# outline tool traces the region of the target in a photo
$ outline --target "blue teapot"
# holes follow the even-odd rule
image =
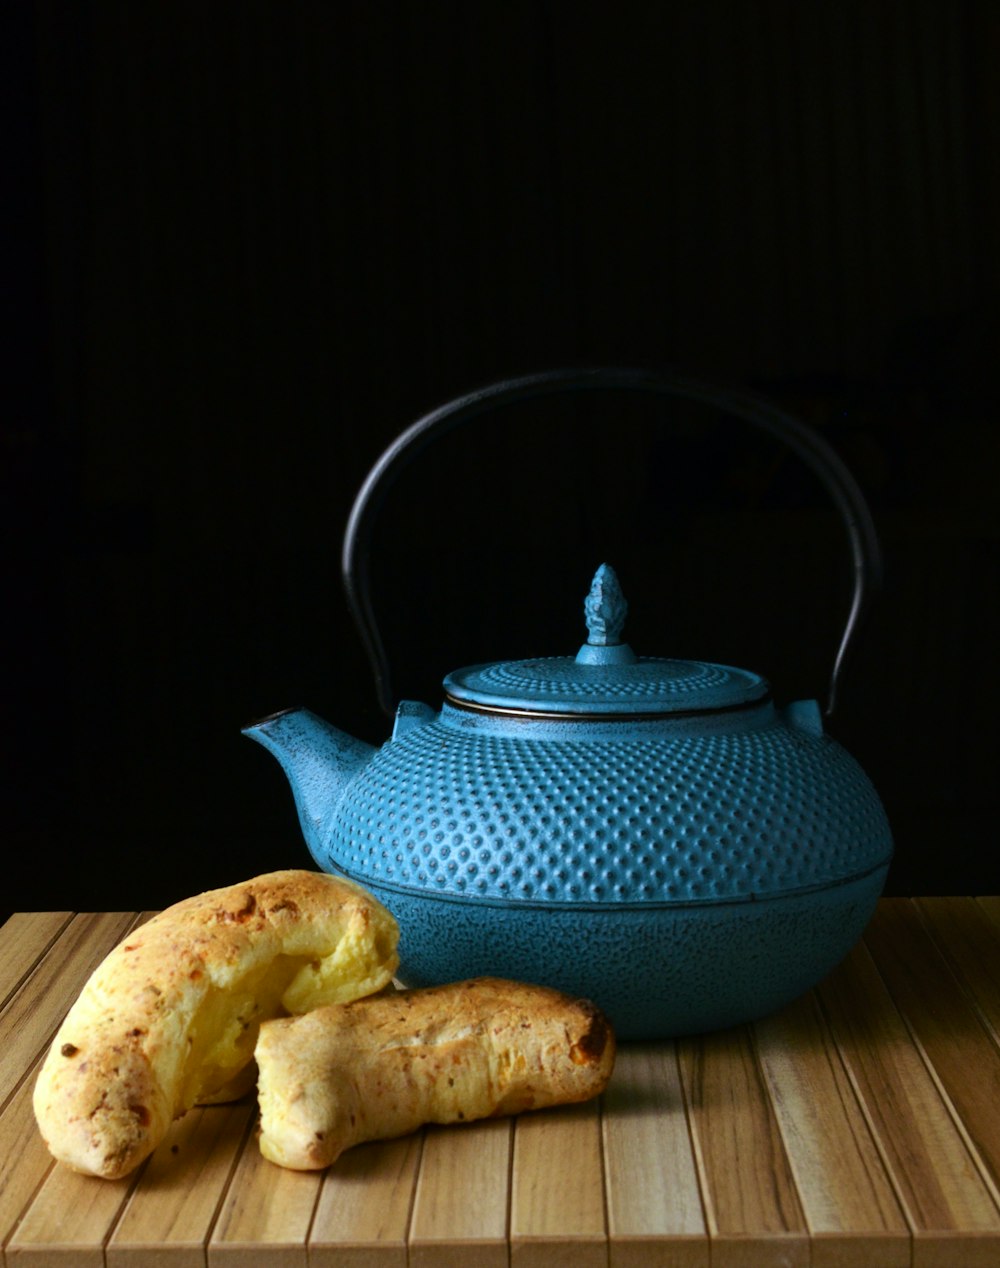
[[[320,867],[360,882],[392,911],[400,925],[400,980],[415,987],[485,974],[546,984],[593,999],[605,1010],[622,1040],[660,1038],[713,1030],[767,1014],[811,988],[845,956],[865,928],[883,889],[894,846],[883,806],[862,768],[825,729],[823,711],[814,699],[777,704],[764,677],[735,666],[636,654],[624,639],[627,605],[614,569],[601,564],[583,604],[586,639],[576,654],[476,665],[447,674],[440,706],[393,700],[386,660],[368,598],[367,552],[380,497],[403,464],[434,437],[488,409],[548,393],[599,389],[673,395],[721,408],[783,440],[819,475],[844,520],[854,564],[854,594],[829,687],[826,714],[832,713],[840,675],[880,572],[879,551],[869,511],[852,475],[822,438],[766,401],[665,372],[599,369],[550,372],[492,384],[433,411],[404,432],[376,463],[355,500],[344,541],[343,571],[348,602],[372,662],[381,704],[395,717],[391,738],[379,749],[344,733],[305,709],[283,710],[245,729],[278,758],[289,777],[307,847]]]

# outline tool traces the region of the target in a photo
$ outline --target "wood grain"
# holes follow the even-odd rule
[[[812,993],[781,1012],[754,1025],[757,1053],[812,1242],[812,1268],[844,1268],[860,1262],[870,1268],[905,1268],[910,1262],[910,1232],[867,1121],[859,1105]]]
[[[886,900],[881,906],[865,936],[881,975],[927,1061],[970,1148],[976,1165],[991,1190],[994,1203],[1000,1203],[1000,1051],[972,1001],[971,993],[962,988],[963,976],[957,977],[928,932],[914,904],[906,900]]]
[[[709,1245],[674,1044],[657,1044],[626,1044],[620,1045],[613,1077],[605,1094],[602,1121],[610,1268],[709,1268]]]
[[[511,1263],[519,1268],[602,1268],[608,1261],[599,1109],[596,1101],[520,1116],[515,1128],[510,1227]]]
[[[0,1248],[7,1243],[22,1214],[27,1208],[36,1192],[54,1165],[53,1160],[38,1131],[32,1106],[32,1093],[35,1079],[42,1060],[40,1056],[8,1102],[0,1116]]]
[[[254,1108],[246,1101],[231,1106],[221,1105],[195,1109],[173,1124],[171,1131],[150,1158],[128,1200],[107,1244],[107,1268],[159,1268],[160,1262],[173,1268],[205,1268],[205,1247],[239,1152],[246,1139]]]
[[[0,1009],[4,1006],[17,988],[72,918],[72,912],[33,912],[29,913],[14,913],[0,929]]]
[[[424,1133],[418,1132],[398,1140],[365,1143],[343,1153],[325,1177],[313,1223],[309,1244],[310,1268],[407,1268],[407,1241],[415,1185],[421,1157]]]
[[[279,1167],[264,1159],[257,1144],[255,1123],[246,1140],[220,1208],[217,1219],[208,1241],[208,1265],[245,1265],[250,1255],[258,1256],[272,1268],[307,1268],[307,1240],[323,1177],[321,1172],[296,1172]]]
[[[512,1126],[509,1119],[484,1120],[463,1125],[427,1128],[415,1192],[409,1239],[410,1261],[414,1268],[457,1268],[474,1263],[485,1268],[507,1264],[507,1224]]]
[[[950,897],[916,900],[916,907],[939,951],[947,961],[989,1030],[993,1041],[1000,1046],[1000,974],[996,971],[1000,958],[1000,925],[993,921],[985,908],[971,898]]]
[[[120,1213],[136,1180],[136,1175],[113,1181],[78,1174],[61,1165],[55,1165],[50,1170],[21,1222],[6,1246],[7,1262],[20,1262],[19,1256],[36,1268],[56,1264],[63,1268],[104,1268],[104,1244]]]
[[[809,1244],[805,1222],[794,1179],[768,1093],[755,1056],[751,1033],[747,1027],[738,1027],[713,1036],[681,1040],[678,1046],[682,1081],[712,1247],[711,1268],[808,1268]]]
[[[891,997],[867,949],[860,944],[818,989],[836,1043],[882,1155],[914,1238],[913,1263],[919,1268],[952,1268],[958,1258],[964,1266],[1000,1263],[1000,1217],[963,1134]]]
[[[1000,927],[1000,895],[993,895],[989,896],[981,896],[975,900],[979,906],[990,918],[996,926]]]

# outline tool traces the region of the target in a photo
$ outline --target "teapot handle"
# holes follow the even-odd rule
[[[521,400],[562,392],[597,389],[634,391],[673,396],[715,406],[775,436],[795,452],[821,480],[839,512],[848,535],[854,574],[852,601],[832,670],[825,713],[830,717],[836,705],[839,680],[882,573],[881,553],[870,511],[855,478],[826,440],[811,428],[754,394],[711,384],[668,371],[619,368],[552,370],[497,382],[464,395],[425,414],[397,437],[375,463],[357,494],[347,523],[342,552],[342,572],[348,606],[372,664],[380,706],[390,717],[395,713],[388,662],[371,606],[368,562],[372,529],[382,495],[401,469],[433,439],[476,415]]]

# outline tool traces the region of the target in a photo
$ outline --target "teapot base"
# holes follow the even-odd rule
[[[770,1014],[812,988],[848,954],[870,921],[887,876],[888,862],[864,875],[814,890],[745,901],[691,905],[580,909],[558,906],[456,902],[363,882],[400,923],[400,981],[407,986],[430,986],[486,974],[545,985],[595,1001],[608,1016],[620,1041],[666,1039],[718,1030]]]

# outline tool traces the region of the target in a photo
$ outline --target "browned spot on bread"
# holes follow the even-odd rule
[[[255,895],[249,890],[238,896],[243,898],[243,904],[235,910],[222,906],[216,907],[212,913],[216,923],[235,923],[246,924],[257,911],[257,903]]]
[[[69,1058],[75,1056],[79,1051],[78,1047],[71,1043],[64,1043],[61,1047],[60,1051],[62,1056]]]
[[[577,1042],[571,1047],[570,1054],[571,1060],[578,1065],[591,1064],[599,1061],[605,1050],[609,1036],[608,1024],[602,1013],[589,1001],[581,1001],[581,1005],[589,1015],[589,1024],[587,1029]]]
[[[252,892],[248,892],[244,904],[235,914],[235,920],[243,922],[247,920],[255,913],[257,907],[256,898]]]
[[[141,1126],[148,1126],[151,1120],[151,1115],[149,1110],[145,1105],[132,1103],[128,1106],[129,1110],[137,1119]]]

